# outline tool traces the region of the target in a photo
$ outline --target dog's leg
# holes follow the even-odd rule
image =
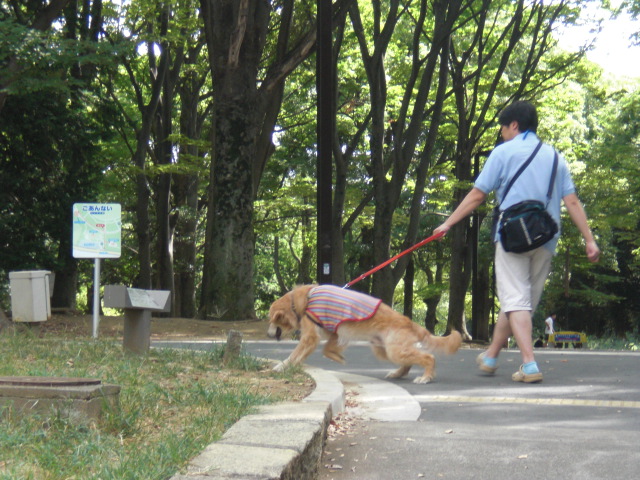
[[[389,374],[387,378],[400,378],[402,373],[407,374],[412,365],[418,365],[425,369],[423,375],[415,378],[413,383],[422,384],[431,382],[435,377],[435,357],[432,355],[423,351],[416,347],[417,343],[414,338],[407,336],[401,342],[398,336],[393,341],[389,341],[386,349],[386,353],[390,361],[401,366],[397,371]]]
[[[390,361],[387,355],[385,347],[381,345],[372,343],[370,346],[374,354],[379,360],[386,361]]]
[[[385,361],[390,361],[394,363],[398,363],[390,359],[386,349],[379,341],[374,344],[373,340],[370,346],[375,356],[379,359]],[[409,372],[411,368],[411,365],[404,365],[396,370],[388,373],[384,378],[396,379],[405,377]]]
[[[345,364],[346,362],[342,354],[342,352],[346,349],[347,345],[339,345],[339,337],[336,333],[332,333],[326,343],[323,350],[323,355],[328,358],[341,364]]]
[[[394,379],[401,378],[405,377],[409,372],[411,368],[411,366],[401,366],[401,367],[394,371],[388,373],[385,377],[386,378]]]
[[[370,346],[374,354],[378,359],[386,361],[392,361],[389,357],[386,348],[381,344],[372,342]],[[404,365],[396,370],[388,373],[384,378],[396,379],[405,377],[409,372],[411,368],[411,365]]]
[[[419,365],[424,368],[424,372],[422,376],[416,377],[412,382],[418,384],[423,384],[431,382],[435,377],[435,356],[417,349],[412,349],[411,351],[407,352],[406,361],[414,365]]]
[[[276,372],[283,372],[288,367],[289,363],[289,358],[288,358],[283,361],[279,362],[278,364],[274,366],[272,370]]]
[[[308,319],[303,319],[301,330],[301,338],[298,344],[287,359],[277,365],[273,369],[274,371],[281,372],[286,369],[290,365],[297,365],[302,363],[316,348],[320,340],[314,324],[309,325],[305,322],[311,323]]]
[[[424,372],[422,376],[416,377],[412,382],[418,384],[423,384],[431,382],[435,377],[435,358],[432,354],[422,353],[421,357],[420,365],[424,367]]]

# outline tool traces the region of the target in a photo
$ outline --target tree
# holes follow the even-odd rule
[[[638,286],[638,216],[636,212],[637,188],[638,123],[638,101],[637,84],[616,85],[594,66],[585,65],[575,77],[580,83],[574,81],[555,92],[547,93],[549,107],[544,114],[552,119],[561,134],[553,138],[568,158],[578,193],[589,215],[591,226],[603,248],[602,258],[596,266],[586,263],[579,233],[567,218],[563,223],[563,232],[543,303],[546,311],[557,311],[559,321],[564,328],[583,331],[591,335],[614,333],[618,335],[637,329],[640,308],[635,293]]]
[[[107,124],[111,119],[112,111],[96,93],[94,83],[98,66],[108,64],[110,60],[108,53],[98,42],[98,33],[102,27],[102,0],[84,3],[81,9],[62,1],[18,3],[11,10],[1,10],[0,28],[11,34],[4,38],[2,57],[7,66],[0,98],[2,109],[2,177],[6,181],[17,167],[21,173],[22,182],[14,182],[2,189],[7,202],[2,202],[0,220],[6,227],[3,236],[8,245],[21,245],[20,253],[13,251],[0,261],[0,268],[48,268],[56,271],[57,275],[52,300],[53,307],[74,307],[77,287],[77,264],[71,256],[71,206],[76,201],[94,197],[99,186],[102,161],[97,144],[109,136]],[[44,205],[49,213],[35,220],[32,212]],[[31,220],[15,221],[21,213]]]
[[[197,41],[189,46],[185,61],[185,74],[178,87],[180,99],[180,143],[179,157],[182,171],[173,175],[173,194],[175,208],[173,218],[176,233],[173,237],[175,265],[175,310],[177,315],[193,319],[197,314],[196,291],[197,272],[198,227],[201,209],[200,194],[201,172],[205,171],[202,144],[204,121],[211,107],[209,101],[203,106],[201,99],[208,78],[207,71],[201,59],[201,52],[204,47],[204,36],[199,36]]]
[[[138,2],[125,7],[124,22],[109,30],[108,35],[112,42],[120,47],[120,57],[126,77],[117,70],[105,84],[108,92],[129,124],[129,128],[120,130],[124,141],[132,143],[130,175],[136,179],[135,222],[139,271],[132,283],[139,287],[169,290],[172,294],[172,315],[195,316],[196,250],[199,196],[197,176],[204,163],[199,150],[202,143],[203,113],[208,107],[201,97],[208,77],[202,63],[204,43],[195,0],[185,0],[177,2]],[[135,48],[140,41],[145,48]],[[173,269],[176,259],[178,270]],[[176,229],[180,236],[175,239]],[[181,134],[174,134],[177,128]]]
[[[213,86],[214,104],[212,115],[212,136],[211,167],[202,292],[200,306],[201,316],[216,315],[226,319],[254,318],[254,239],[253,231],[254,201],[265,164],[273,149],[271,137],[280,107],[285,78],[313,51],[316,34],[315,23],[304,19],[311,6],[309,2],[297,2],[286,0],[277,5],[257,0],[201,0]],[[277,31],[273,45],[268,45],[270,27]],[[350,2],[343,0],[334,6],[338,10]]]
[[[33,59],[28,50],[31,44],[29,40],[29,30],[43,32],[49,29],[54,21],[58,19],[62,11],[70,0],[53,0],[47,4],[43,2],[29,2],[25,4],[15,3],[10,9],[8,5],[0,5],[0,19],[3,35],[7,33],[17,35],[19,39],[3,44],[10,47],[5,51],[0,51],[0,63],[3,67],[4,72],[0,77],[0,111],[1,113],[9,93],[9,89],[15,86],[24,75],[24,71],[27,66],[20,58]]]
[[[415,182],[404,245],[408,247],[416,241],[419,219],[425,184],[439,128],[445,98],[448,51],[452,31],[462,8],[462,2],[421,1],[418,8],[411,16],[407,7],[400,9],[400,2],[392,1],[384,14],[381,1],[372,3],[372,15],[368,17],[369,27],[365,29],[360,10],[361,4],[352,6],[349,13],[359,46],[368,84],[371,126],[368,130],[369,142],[368,148],[371,163],[370,172],[373,187],[372,196],[375,202],[372,261],[375,266],[390,257],[391,233],[395,210],[398,206],[408,175],[413,174]],[[407,56],[411,59],[411,65],[399,66],[405,78],[392,77],[402,88],[402,94],[392,100],[388,95],[387,75],[385,59],[393,37],[393,45],[411,45]],[[403,275],[409,259],[405,257],[400,259],[395,267],[381,270],[373,279],[372,294],[390,303],[395,286]],[[402,17],[413,25],[400,28]],[[366,30],[372,31],[371,39],[366,37]],[[425,54],[423,50],[426,44],[429,48]],[[423,136],[423,128],[428,133]]]

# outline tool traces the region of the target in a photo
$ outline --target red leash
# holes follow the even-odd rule
[[[374,273],[388,265],[397,259],[407,254],[412,252],[417,249],[432,241],[437,239],[445,235],[445,232],[440,232],[442,233],[435,234],[425,239],[411,247],[402,252],[398,254],[367,272],[363,274],[346,284],[343,288],[348,288],[359,281]]]

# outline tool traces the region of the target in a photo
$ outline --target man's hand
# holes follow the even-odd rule
[[[443,223],[443,224],[436,228],[433,232],[434,235],[441,234],[441,232],[444,237],[447,234],[450,229],[451,228],[447,225]]]
[[[594,263],[598,262],[600,254],[600,250],[598,246],[595,241],[591,241],[586,243],[586,253],[587,257],[590,262]]]
[[[476,187],[473,187],[454,211],[445,222],[434,230],[434,234],[443,233],[443,237],[449,231],[451,227],[467,216],[473,211],[486,199],[487,195]]]

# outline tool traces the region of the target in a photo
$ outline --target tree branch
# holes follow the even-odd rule
[[[241,0],[239,7],[238,18],[237,24],[231,38],[228,57],[228,67],[233,68],[237,67],[239,60],[239,56],[242,44],[246,33],[248,13],[248,0]]]

